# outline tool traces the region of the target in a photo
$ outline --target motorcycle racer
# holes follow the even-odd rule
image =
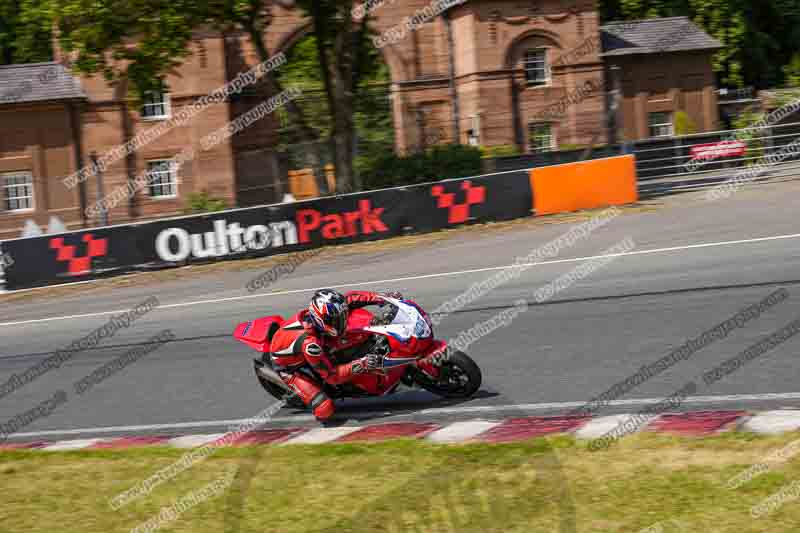
[[[402,295],[395,293],[380,294],[368,291],[350,291],[345,295],[330,289],[321,289],[314,294],[307,309],[302,310],[285,322],[272,338],[270,349],[273,366],[284,381],[312,411],[315,417],[321,421],[328,420],[335,412],[334,402],[323,390],[317,375],[330,385],[339,385],[349,382],[355,376],[383,366],[382,355],[370,354],[350,362],[336,365],[331,355],[344,338],[349,310],[371,305],[391,305],[383,296],[401,300]],[[307,370],[308,365],[313,369],[313,373]]]

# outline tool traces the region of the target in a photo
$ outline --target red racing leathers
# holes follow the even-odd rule
[[[324,392],[316,379],[311,373],[298,371],[302,367],[307,364],[330,385],[339,385],[350,381],[353,376],[366,370],[361,359],[344,364],[335,365],[330,356],[336,342],[336,338],[320,335],[306,318],[308,310],[302,310],[285,322],[272,338],[270,348],[273,364],[289,387],[295,391],[318,419],[323,420],[330,418],[335,410],[333,402]],[[350,291],[345,296],[349,310],[373,304],[382,304],[386,301],[380,294],[367,291]]]

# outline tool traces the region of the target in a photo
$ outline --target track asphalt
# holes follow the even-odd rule
[[[437,428],[478,418],[501,420],[507,416],[558,416],[596,396],[778,289],[786,289],[789,297],[650,379],[644,380],[594,416],[632,412],[674,392],[693,379],[698,389],[672,410],[741,412],[800,408],[800,335],[789,339],[707,387],[700,376],[800,317],[800,181],[788,181],[745,188],[730,198],[707,203],[702,192],[670,197],[657,210],[626,212],[560,252],[444,318],[436,328],[437,336],[447,340],[525,299],[531,306],[508,324],[475,341],[467,350],[484,370],[484,386],[469,402],[449,403],[415,390],[384,398],[344,402],[339,406],[342,428],[391,423],[434,424]],[[109,311],[123,311],[154,295],[162,305],[93,347],[0,399],[0,423],[6,423],[64,390],[67,398],[48,414],[28,424],[8,441],[160,434],[211,434],[225,431],[230,423],[256,415],[270,403],[253,375],[251,357],[256,354],[230,336],[236,323],[269,314],[289,315],[307,302],[313,288],[328,286],[348,289],[399,290],[430,312],[525,255],[569,231],[575,222],[540,225],[511,225],[501,233],[476,226],[432,243],[339,255],[325,261],[311,260],[262,291],[250,294],[244,285],[261,271],[223,272],[140,287],[81,292],[61,297],[39,297],[28,302],[0,303],[0,385],[109,321]],[[73,384],[163,330],[170,330],[176,339],[146,355],[79,395]],[[630,254],[613,258],[542,303],[536,303],[536,291],[626,239],[636,244]],[[285,408],[274,418],[270,428],[313,428],[316,424],[307,414]]]

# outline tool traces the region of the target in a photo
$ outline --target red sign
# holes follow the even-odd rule
[[[311,241],[310,232],[321,228],[321,234],[324,239],[335,239],[343,237],[351,237],[359,235],[359,227],[356,223],[360,221],[361,234],[367,235],[376,232],[389,232],[388,228],[381,219],[381,215],[386,208],[372,208],[370,199],[361,199],[359,203],[359,209],[355,211],[323,216],[321,212],[315,209],[304,209],[296,211],[297,227],[300,243],[306,243]]]
[[[745,154],[746,144],[741,141],[722,141],[715,143],[700,144],[691,147],[692,159],[715,159],[719,157],[739,156]]]
[[[57,251],[56,261],[67,262],[69,275],[74,276],[91,272],[91,262],[92,258],[105,256],[108,252],[108,240],[104,238],[99,239],[95,239],[91,233],[87,233],[81,238],[86,244],[87,251],[85,255],[77,255],[77,245],[66,245],[63,237],[52,238],[49,243],[49,247]]]
[[[432,187],[431,194],[437,198],[437,207],[449,209],[448,220],[449,223],[462,223],[468,220],[470,211],[470,206],[474,204],[483,204],[486,200],[486,188],[483,186],[473,186],[469,179],[461,183],[461,189],[465,191],[466,195],[466,200],[462,203],[456,203],[456,193],[445,193],[443,185],[436,185]]]

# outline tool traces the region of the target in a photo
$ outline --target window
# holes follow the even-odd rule
[[[550,123],[530,123],[528,139],[529,151],[534,153],[547,152],[552,151],[554,144],[554,140],[552,134],[552,128]]]
[[[525,50],[524,65],[526,80],[528,84],[546,84],[549,80],[549,69],[546,62],[546,49],[541,48]]]
[[[32,174],[28,172],[15,172],[17,173],[1,174],[4,193],[4,209],[7,211],[24,211],[33,209],[33,181]]]
[[[177,175],[175,162],[172,160],[156,160],[147,162],[147,175],[149,186],[149,193],[152,198],[173,198],[177,196]]]
[[[655,112],[653,113],[649,113],[648,118],[649,131],[650,137],[668,137],[673,135],[673,126],[670,112]]]
[[[170,114],[170,107],[169,96],[161,92],[148,92],[144,98],[141,113],[142,118],[152,120],[168,118]]]

